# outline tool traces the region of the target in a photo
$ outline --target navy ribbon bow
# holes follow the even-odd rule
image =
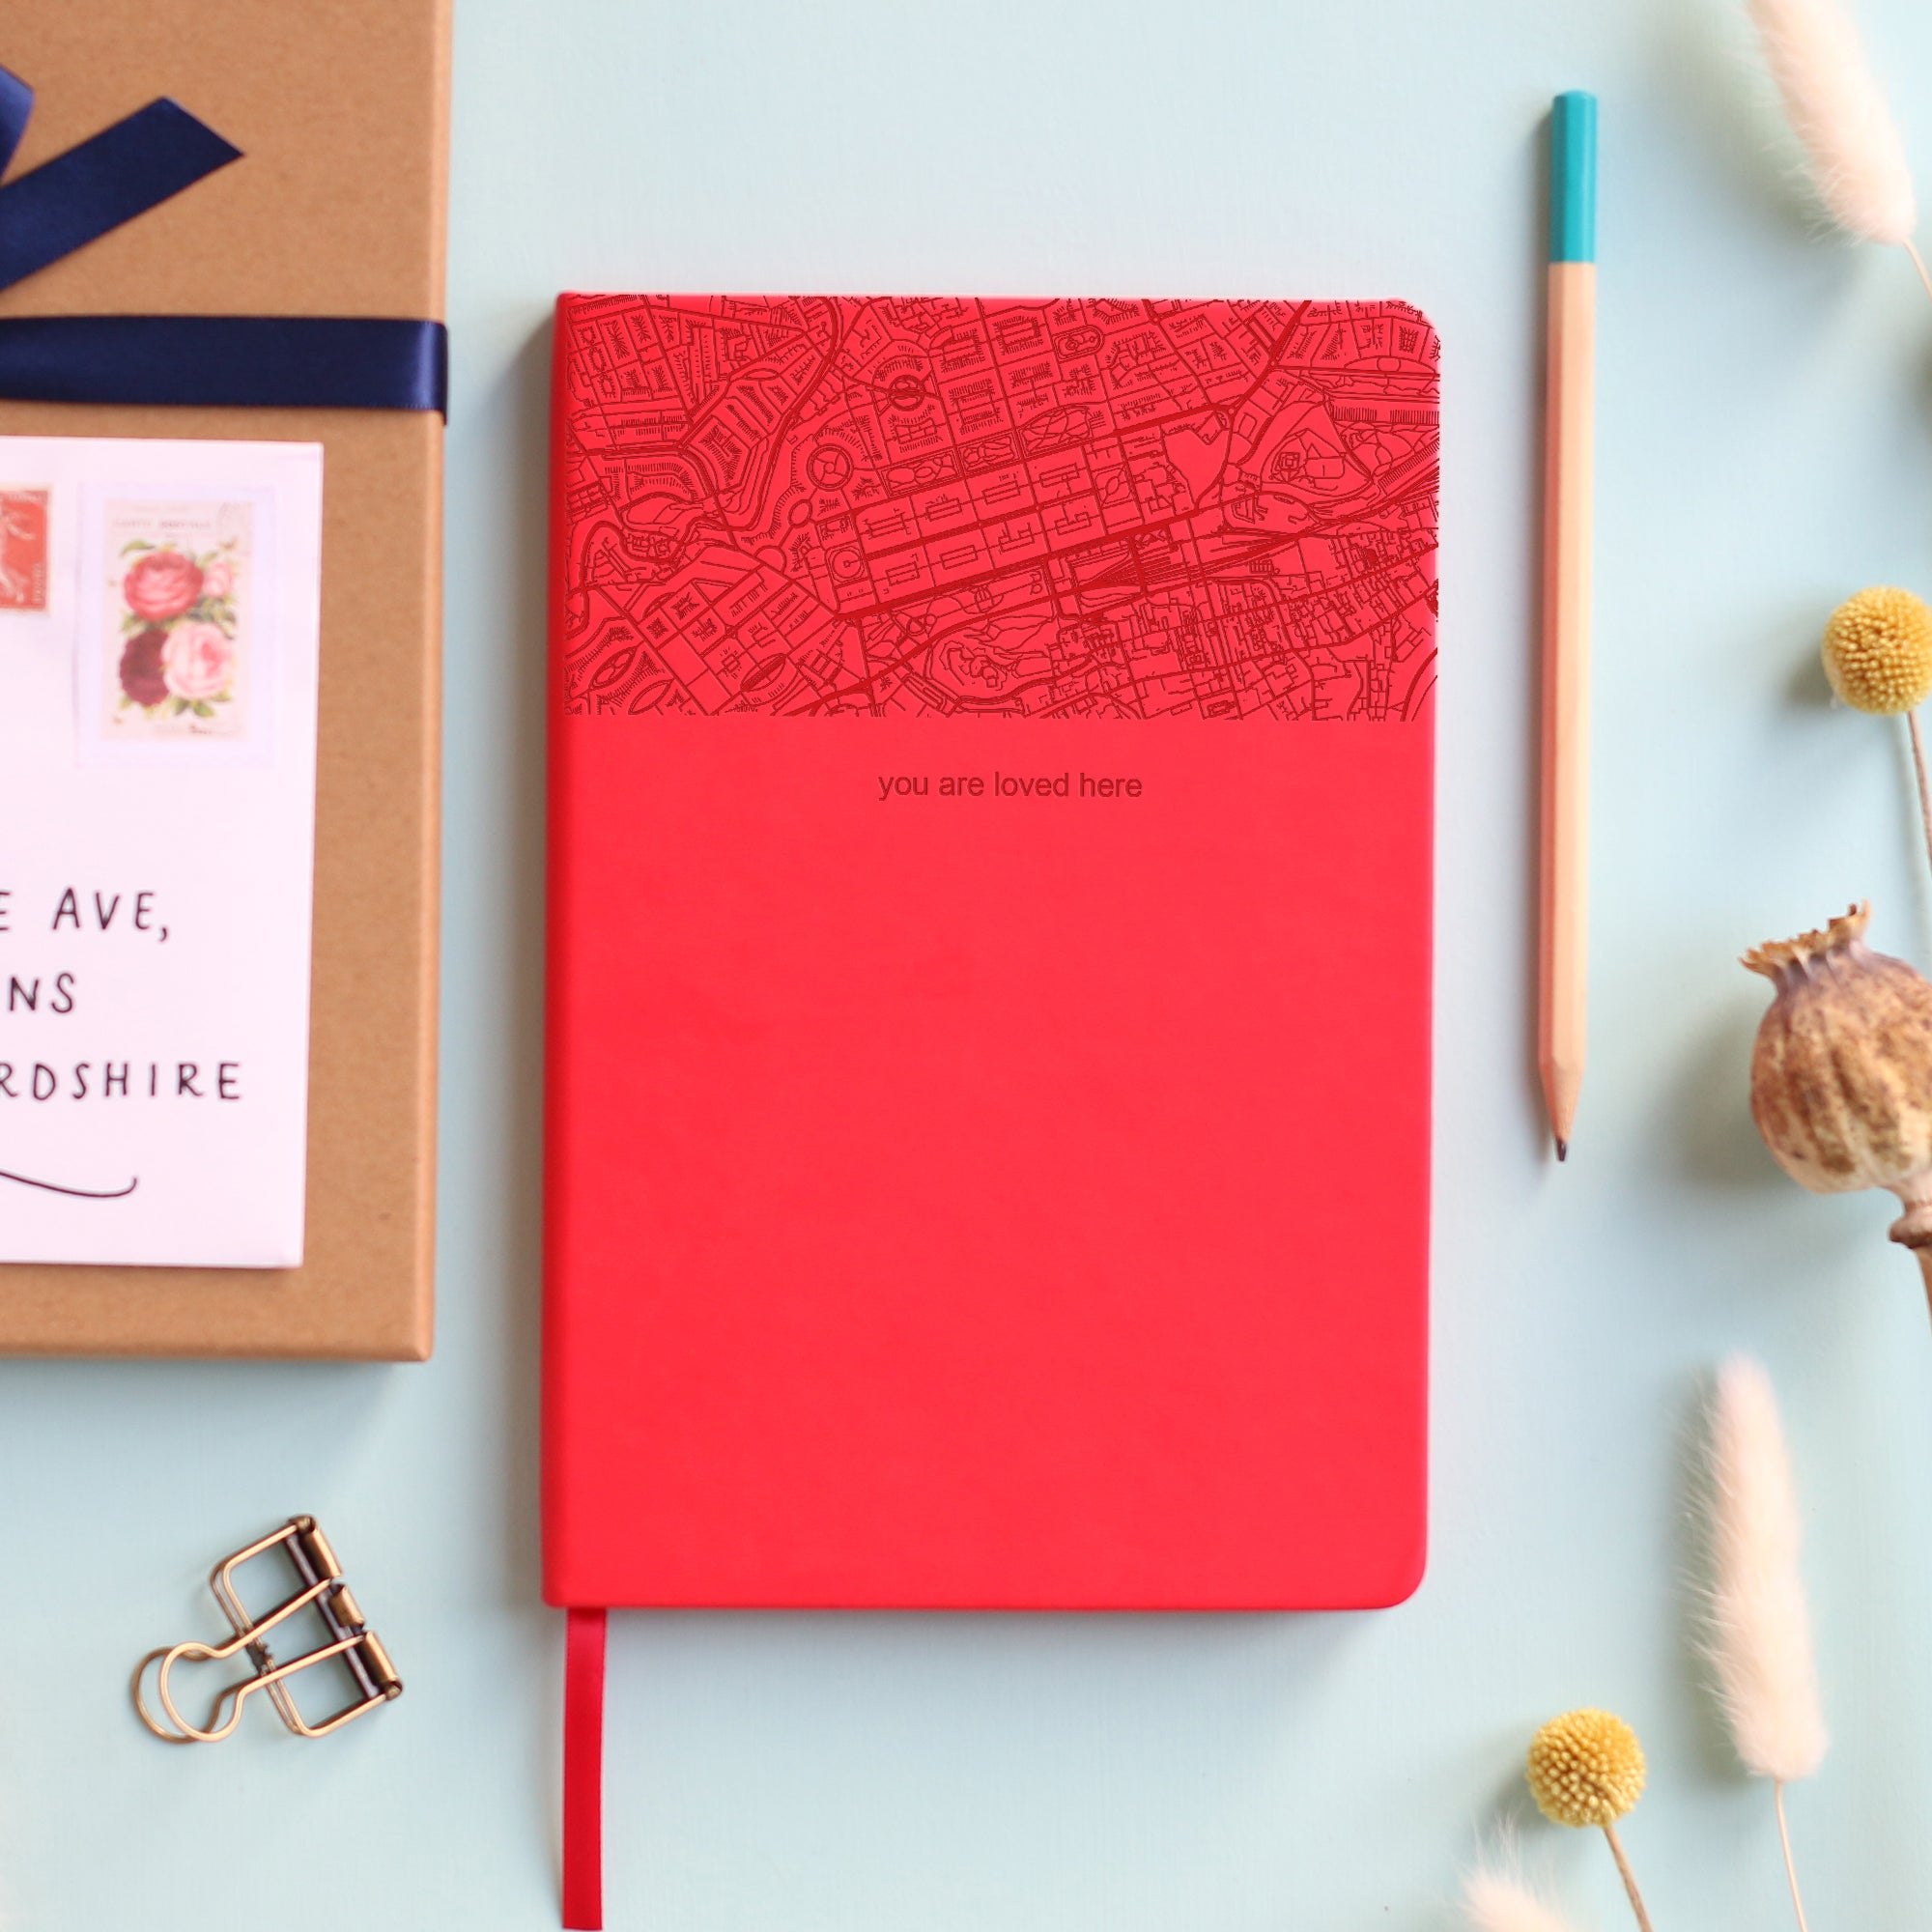
[[[443,324],[420,320],[310,317],[100,315],[0,318],[0,400],[91,403],[447,411],[447,338]],[[0,290],[10,287],[241,157],[242,152],[171,99],[161,99],[0,188]],[[4,176],[29,123],[35,94],[28,84],[0,67],[0,176]]]

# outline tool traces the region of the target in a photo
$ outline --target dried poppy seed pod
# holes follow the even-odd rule
[[[1743,964],[1772,980],[1777,992],[1758,1030],[1751,1069],[1751,1109],[1760,1132],[1776,1160],[1801,1184],[1821,1194],[1883,1186],[1896,1193],[1907,1210],[1890,1228],[1891,1239],[1918,1250],[1932,1292],[1932,984],[1903,961],[1871,951],[1863,942],[1870,907],[1861,903],[1821,930],[1764,945],[1745,956]]]

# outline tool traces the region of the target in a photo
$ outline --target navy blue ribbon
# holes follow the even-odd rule
[[[0,400],[89,403],[447,411],[447,344],[443,324],[413,319],[300,317],[112,315],[0,318]],[[12,286],[241,157],[241,152],[178,104],[162,98],[0,188],[0,291]],[[31,86],[0,67],[0,176],[4,174],[26,129],[35,98]]]
[[[0,319],[0,398],[52,402],[255,408],[392,409],[446,412],[446,336],[441,325],[388,319],[109,315]]]
[[[29,124],[34,101],[34,91],[24,80],[4,68],[0,68],[0,177],[4,175],[11,163]]]

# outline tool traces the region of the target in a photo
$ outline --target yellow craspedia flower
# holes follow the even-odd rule
[[[1909,591],[1889,586],[1866,588],[1843,603],[1830,618],[1823,640],[1823,664],[1833,689],[1843,701],[1862,711],[1885,716],[1910,712],[1932,694],[1932,609]]]
[[[1646,1775],[1644,1754],[1634,1731],[1620,1719],[1603,1710],[1581,1709],[1565,1714],[1543,1726],[1530,1744],[1525,1775],[1538,1806],[1550,1821],[1573,1827],[1607,1826],[1631,1811],[1643,1791]]]

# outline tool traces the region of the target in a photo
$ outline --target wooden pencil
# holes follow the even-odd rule
[[[1550,260],[1548,265],[1542,655],[1542,776],[1539,984],[1539,1067],[1558,1159],[1567,1156],[1584,1071],[1586,1007],[1589,668],[1594,414],[1596,99],[1585,92],[1558,96],[1551,116]]]

